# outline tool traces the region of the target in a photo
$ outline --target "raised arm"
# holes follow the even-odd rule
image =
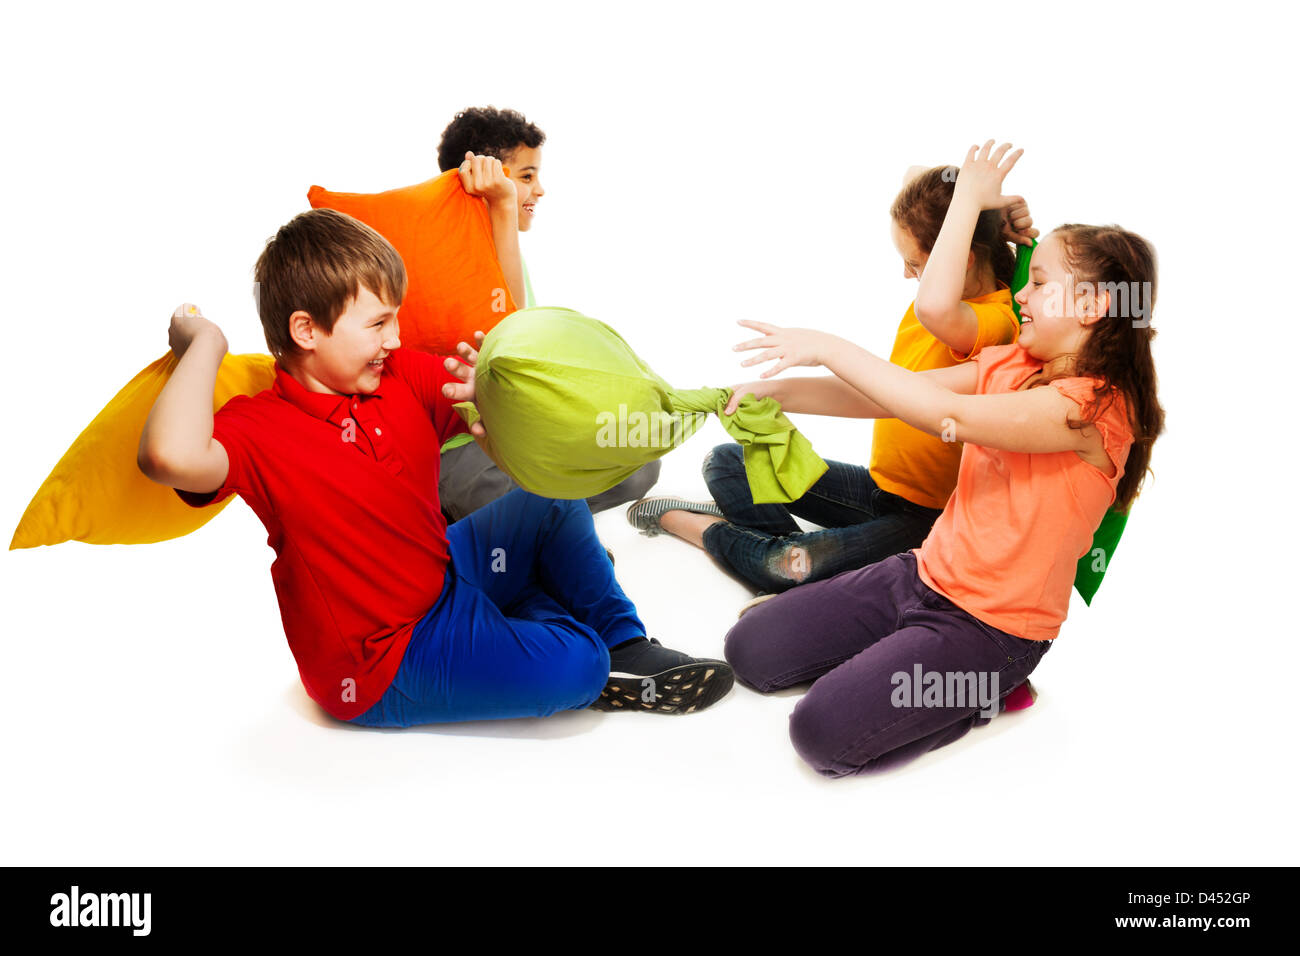
[[[225,482],[229,468],[228,456],[223,446],[213,438],[213,394],[218,371],[228,348],[224,335],[216,325],[203,317],[196,306],[184,304],[173,314],[169,331],[170,345],[180,361],[152,408],[142,432],[137,454],[137,466],[151,480],[186,491],[206,493],[218,490]]]
[[[468,195],[481,196],[486,202],[490,217],[494,244],[498,261],[516,305],[522,308],[527,299],[519,240],[517,194],[514,182],[507,176],[500,160],[489,156],[478,156],[468,151],[458,171],[463,185]]]
[[[979,215],[986,209],[1010,207],[1009,223],[1027,222],[1032,226],[1023,198],[1001,196],[1002,181],[1024,152],[1019,149],[1007,156],[1010,145],[1005,143],[990,155],[993,143],[991,139],[981,149],[971,148],[959,172],[953,196],[940,231],[921,276],[914,307],[917,319],[931,334],[957,352],[967,356],[976,345],[979,327],[977,314],[963,299],[971,255],[971,244]]]

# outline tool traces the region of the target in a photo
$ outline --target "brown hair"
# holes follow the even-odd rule
[[[316,327],[329,335],[349,302],[358,296],[363,285],[390,305],[399,307],[405,295],[407,282],[405,267],[395,248],[375,230],[352,217],[330,209],[317,209],[302,213],[283,226],[267,243],[254,268],[256,303],[269,350],[278,360],[303,352],[290,336],[289,319],[299,309],[308,313]]]
[[[955,166],[937,166],[915,177],[904,186],[892,204],[890,212],[893,219],[913,236],[923,252],[929,255],[933,249],[952,199],[959,169]],[[1015,257],[1009,244],[1001,238],[1002,216],[1001,210],[985,210],[979,215],[970,245],[978,264],[988,265],[997,281],[1010,287],[1015,269]]]
[[[1116,390],[1126,398],[1134,438],[1117,488],[1114,509],[1127,512],[1140,489],[1149,468],[1152,445],[1164,428],[1164,411],[1157,397],[1157,380],[1151,346],[1156,330],[1150,326],[1150,313],[1156,297],[1157,261],[1154,248],[1147,240],[1116,225],[1100,226],[1065,224],[1052,231],[1062,239],[1065,263],[1078,293],[1081,282],[1110,291],[1107,314],[1094,323],[1074,361],[1070,375],[1098,377],[1101,381],[1086,420],[1069,422],[1071,428],[1081,428],[1095,421],[1105,407],[1098,408],[1097,399],[1110,395],[1109,405]]]

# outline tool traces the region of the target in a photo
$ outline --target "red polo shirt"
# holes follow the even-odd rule
[[[214,415],[213,437],[223,445],[231,463],[225,484],[208,496],[176,491],[185,502],[199,508],[237,492],[261,519],[276,557],[271,569],[286,635],[307,693],[331,714],[346,721],[366,711],[384,694],[398,670],[415,623],[434,605],[441,591],[449,551],[437,492],[441,444],[466,428],[440,389],[455,378],[443,368],[443,359],[400,347],[387,358],[378,389],[371,395],[335,395],[309,391],[278,366],[274,386],[254,396],[235,396]]]

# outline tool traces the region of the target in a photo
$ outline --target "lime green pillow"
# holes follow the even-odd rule
[[[803,495],[828,467],[788,420],[774,399],[743,399],[734,415],[722,414],[731,393],[723,387],[678,391],[654,373],[610,326],[569,309],[544,307],[519,310],[504,319],[486,335],[476,366],[476,401],[455,406],[469,424],[481,418],[487,432],[484,448],[496,464],[524,488],[543,497],[573,499],[590,497],[610,488],[692,436],[712,412],[718,415],[726,431],[742,445],[750,487],[756,502],[790,502]]]

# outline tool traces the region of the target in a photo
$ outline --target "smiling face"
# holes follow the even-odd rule
[[[1059,356],[1077,354],[1090,331],[1091,325],[1105,309],[1105,302],[1100,302],[1091,294],[1079,294],[1074,277],[1067,269],[1061,237],[1050,233],[1033,251],[1028,284],[1014,297],[1020,306],[1021,322],[1018,344],[1036,359],[1045,362]]]
[[[902,258],[904,266],[904,278],[914,278],[919,279],[928,261],[929,254],[922,251],[914,236],[899,224],[897,220],[891,218],[891,235],[896,249]]]
[[[398,308],[383,301],[363,285],[357,297],[351,300],[336,322],[331,333],[325,333],[313,323],[306,312],[294,312],[290,319],[290,327],[295,341],[306,353],[296,365],[296,378],[311,391],[348,395],[373,393],[379,387],[385,357],[400,346]]]
[[[545,194],[540,181],[541,147],[527,147],[522,143],[503,160],[503,165],[510,169],[510,178],[514,181],[518,197],[519,216],[519,231],[528,231],[531,227],[536,211],[537,200]]]

